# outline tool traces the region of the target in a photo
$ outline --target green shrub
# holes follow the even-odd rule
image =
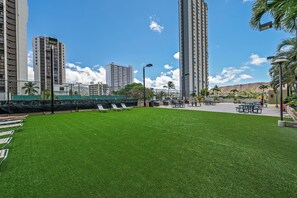
[[[286,97],[283,102],[285,103],[283,104],[289,104],[291,101],[296,100],[297,100],[297,94],[293,94],[293,95]]]
[[[297,110],[297,99],[294,99],[288,103],[290,107],[295,108],[293,109]]]

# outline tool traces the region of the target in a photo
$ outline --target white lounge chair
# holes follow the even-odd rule
[[[23,125],[23,123],[17,123],[19,124],[14,124],[0,125],[0,129],[11,128],[22,127]]]
[[[104,108],[101,104],[97,104],[98,110],[100,112],[108,112],[109,110],[108,109],[104,109]]]
[[[1,148],[5,148],[7,144],[8,145],[12,139],[12,137],[10,137],[6,138],[0,139],[0,145],[2,145]]]
[[[11,120],[7,121],[0,121],[0,125],[5,125],[10,124],[21,123],[24,121],[22,120]]]
[[[128,110],[132,109],[134,107],[128,107],[124,104],[126,103],[121,103],[122,108]]]
[[[1,165],[3,161],[7,158],[9,150],[10,149],[4,149],[0,150],[0,165]]]
[[[3,136],[9,136],[14,135],[12,134],[16,131],[14,130],[10,130],[12,131],[8,131],[0,132],[0,137]]]
[[[29,115],[24,115],[22,116],[8,116],[2,117],[1,115],[0,119],[1,121],[16,120],[23,120],[27,118],[28,116]]]
[[[113,110],[118,111],[124,110],[121,108],[119,108],[115,105],[117,104],[111,104]]]

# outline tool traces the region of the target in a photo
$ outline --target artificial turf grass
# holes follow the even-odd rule
[[[0,168],[0,180],[1,184],[0,197],[78,197],[195,197],[200,196],[257,197],[294,197],[297,192],[297,143],[297,133],[295,129],[277,128],[277,118],[232,114],[160,109],[134,109],[133,111],[113,112],[105,113],[89,112],[40,116],[32,116],[27,119],[22,131],[14,135],[14,140],[10,145],[10,153],[7,160]]]

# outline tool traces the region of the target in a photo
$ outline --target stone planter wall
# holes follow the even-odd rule
[[[295,113],[294,115],[294,109],[288,106],[287,109],[288,114],[291,116],[295,123],[296,121],[297,123],[297,117]]]

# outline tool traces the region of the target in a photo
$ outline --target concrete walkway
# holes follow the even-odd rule
[[[185,108],[173,108],[171,105],[167,106],[161,106],[157,108],[161,108],[174,109],[193,110],[203,111],[214,112],[222,112],[227,113],[242,114],[253,115],[262,116],[266,116],[279,117],[280,115],[280,113],[279,108],[276,108],[275,105],[268,105],[268,107],[264,107],[262,112],[261,114],[247,113],[240,113],[236,112],[236,107],[238,107],[238,104],[228,103],[219,103],[215,105],[204,105],[203,103],[201,107],[193,107],[186,105]],[[290,117],[285,111],[284,113],[284,117],[286,117],[290,118]]]

